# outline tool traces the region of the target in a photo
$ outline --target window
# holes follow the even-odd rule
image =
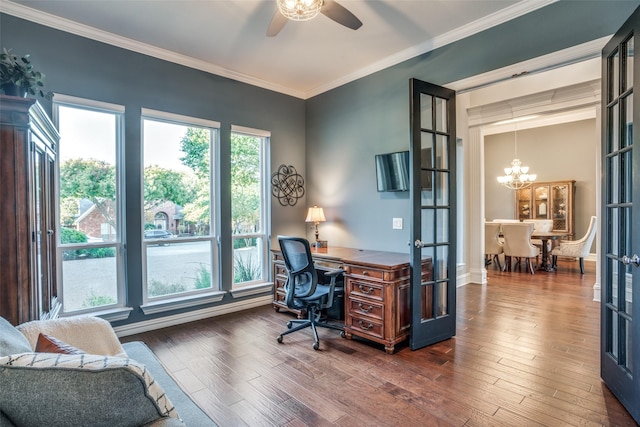
[[[74,313],[95,311],[124,306],[121,211],[123,197],[120,182],[124,107],[60,95],[56,95],[54,102],[54,114],[61,137],[58,153],[59,177],[59,215],[58,276],[59,292],[62,296],[63,313]]]
[[[143,135],[143,222],[144,226],[143,241],[145,281],[144,300],[145,304],[198,295],[218,289],[217,232],[214,227],[215,202],[214,181],[214,157],[219,125],[213,122],[144,109],[142,113]]]
[[[234,264],[233,274],[234,280],[234,288],[263,282],[267,279],[269,226],[268,213],[267,180],[266,156],[269,137],[269,133],[262,131],[234,126],[231,135],[231,200],[233,244],[234,254],[233,260]]]

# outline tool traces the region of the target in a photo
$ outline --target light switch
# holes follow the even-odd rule
[[[393,224],[392,228],[395,229],[403,229],[403,219],[401,218],[393,218]]]

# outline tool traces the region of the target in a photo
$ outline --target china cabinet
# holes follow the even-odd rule
[[[531,219],[553,220],[553,231],[564,232],[568,234],[571,240],[574,234],[574,213],[575,181],[571,180],[569,181],[537,182],[529,187],[515,191],[515,205],[516,218],[520,220]]]
[[[3,226],[2,244],[0,248],[0,315],[13,324],[39,319],[54,318],[61,307],[57,299],[55,261],[55,166],[56,150],[59,139],[58,133],[41,106],[33,99],[0,95],[0,222]]]

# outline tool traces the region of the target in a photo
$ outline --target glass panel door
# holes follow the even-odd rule
[[[602,54],[603,68],[603,139],[602,156],[603,160],[602,231],[603,256],[601,278],[602,287],[601,302],[601,371],[603,380],[636,421],[640,421],[640,384],[638,355],[640,350],[640,328],[632,322],[640,317],[640,306],[632,304],[640,291],[640,258],[640,227],[634,226],[640,218],[640,204],[633,202],[640,199],[640,186],[634,184],[634,169],[640,168],[640,150],[636,149],[634,129],[634,116],[639,111],[634,93],[634,81],[637,81],[634,50],[635,36],[640,28],[640,12],[636,11],[605,47]]]
[[[411,349],[417,349],[455,336],[455,303],[456,275],[455,188],[455,91],[413,79],[411,83],[411,123],[412,143],[410,151],[412,159],[412,174],[411,197],[413,210],[411,264],[411,311],[412,315],[410,339]]]

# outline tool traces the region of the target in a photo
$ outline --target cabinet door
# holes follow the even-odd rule
[[[53,189],[54,169],[54,159],[47,149],[34,142],[32,146],[31,163],[33,168],[32,175],[32,211],[31,232],[32,246],[31,253],[32,259],[31,272],[33,280],[33,285],[31,299],[31,319],[45,319],[52,316],[57,292],[55,286],[55,256],[54,223],[55,219],[54,212],[54,193]]]
[[[533,216],[532,218],[537,219],[549,219],[549,187],[550,186],[546,185],[533,186],[534,207]]]
[[[531,219],[532,217],[532,193],[531,188],[525,188],[516,191],[516,200],[517,204],[516,209],[516,218],[520,220]]]
[[[569,230],[568,217],[569,207],[570,209],[569,203],[570,187],[568,183],[565,184],[551,185],[551,218],[553,221],[553,231],[568,232]]]

